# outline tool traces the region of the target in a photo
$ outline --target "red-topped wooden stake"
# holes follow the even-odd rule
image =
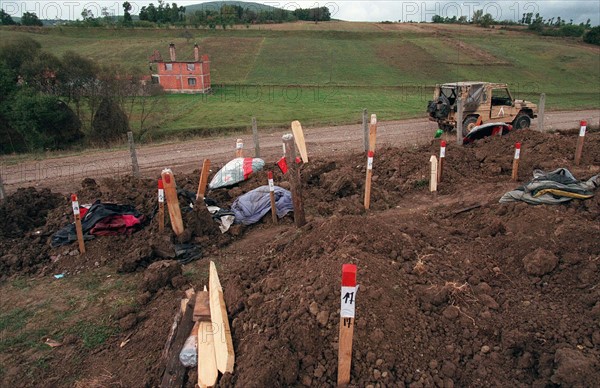
[[[86,251],[83,236],[82,226],[81,221],[79,204],[78,203],[78,199],[76,194],[72,194],[71,197],[73,211],[74,215],[76,230],[77,239],[78,241],[80,254],[84,254]]]
[[[512,178],[513,182],[518,180],[518,171],[520,155],[521,148],[521,144],[522,143],[518,142],[515,145],[515,150],[513,162],[512,173]]]
[[[352,354],[352,347],[355,311],[356,293],[357,289],[356,284],[356,280],[357,266],[352,264],[344,264],[342,268],[341,306],[340,313],[339,352],[338,357],[338,386],[344,386],[350,383],[350,374]]]
[[[271,211],[272,215],[272,220],[274,224],[277,223],[276,201],[275,200],[275,188],[273,178],[273,173],[272,171],[268,171],[268,181],[270,196]]]
[[[374,155],[374,151],[368,151],[367,166],[367,171],[366,175],[365,188],[364,206],[367,211],[370,207],[371,186],[372,178],[373,161]]]
[[[443,139],[440,143],[440,153],[438,169],[438,183],[442,182],[443,174],[443,167],[445,158],[447,142]]]
[[[209,159],[204,159],[202,167],[199,182],[197,194],[196,199],[201,199],[203,200],[205,196],[208,179],[208,177],[210,173],[210,167],[211,163]]]
[[[585,138],[587,123],[587,121],[583,120],[581,121],[580,122],[580,131],[577,143],[576,149],[575,160],[575,165],[579,165],[581,160],[583,147]]]
[[[159,232],[163,233],[164,229],[164,221],[165,217],[164,212],[164,202],[165,198],[164,191],[164,187],[162,179],[158,179],[158,216]]]

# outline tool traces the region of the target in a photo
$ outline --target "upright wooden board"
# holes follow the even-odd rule
[[[343,264],[342,269],[341,303],[340,314],[339,348],[338,353],[338,378],[337,380],[338,386],[345,386],[349,384],[350,380],[350,376],[352,355],[352,348],[354,325],[356,294],[356,279],[357,269],[356,265],[350,264]]]
[[[174,176],[170,169],[164,169],[161,174],[163,182],[167,204],[172,227],[176,235],[180,235],[184,230],[177,194],[176,188],[176,184]]]
[[[203,162],[199,183],[196,199],[202,198],[203,199],[206,192],[206,190],[207,182],[210,171],[210,165],[211,163],[209,159],[205,159]]]
[[[218,370],[223,373],[229,372],[233,372],[235,357],[231,334],[223,292],[218,276],[215,264],[211,260],[210,264],[209,281],[209,290],[210,308],[212,324],[216,328],[214,340],[215,357]]]
[[[304,135],[301,125],[300,121],[292,121],[292,131],[294,136],[295,142],[298,148],[301,155],[302,160],[304,163],[308,163],[308,158]]]

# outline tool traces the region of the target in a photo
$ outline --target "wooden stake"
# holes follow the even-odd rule
[[[521,144],[522,143],[518,142],[515,145],[515,150],[512,169],[512,180],[517,182],[518,178],[518,171],[520,155],[521,148]]]
[[[218,370],[224,373],[229,372],[233,372],[235,356],[225,302],[223,295],[223,291],[218,276],[215,264],[212,260],[210,263],[209,282],[209,293],[211,318],[213,325],[215,325],[219,335],[214,341],[215,347],[215,357]]]
[[[442,182],[443,176],[443,169],[445,157],[446,150],[446,146],[447,144],[445,140],[440,141],[440,153],[438,171],[438,183]]]
[[[282,137],[284,145],[285,158],[288,169],[288,174],[290,185],[294,210],[294,219],[295,223],[298,228],[304,226],[306,223],[303,205],[302,190],[300,170],[296,162],[296,155],[294,143],[294,136],[291,134],[287,134]]]
[[[341,306],[340,315],[339,347],[338,360],[338,386],[344,386],[350,383],[350,375],[352,355],[352,348],[355,312],[356,290],[357,292],[356,281],[356,277],[357,269],[356,265],[350,264],[344,264],[342,268]]]
[[[129,146],[130,150],[130,154],[132,162],[132,169],[134,177],[139,177],[140,175],[135,146],[134,142],[133,133],[130,131],[127,132]]]
[[[583,120],[580,123],[580,129],[579,136],[577,142],[575,157],[575,165],[579,165],[581,160],[584,142],[585,138],[587,123],[587,121]]]
[[[369,131],[369,151],[370,151],[374,152],[375,150],[376,145],[377,123],[377,118],[376,114],[372,114],[371,117]]]
[[[268,175],[268,182],[270,195],[270,199],[272,218],[273,223],[276,224],[277,222],[276,199],[275,201],[275,190],[273,178],[273,172],[269,170]]]
[[[367,152],[369,151],[369,127],[368,114],[367,109],[363,109],[362,116],[362,124],[364,136],[364,151]]]
[[[438,176],[437,169],[438,163],[437,159],[435,155],[432,155],[430,159],[431,176],[430,177],[430,192],[432,193],[436,193],[437,191],[437,182]]]
[[[174,176],[170,169],[164,169],[161,174],[163,182],[171,224],[173,230],[176,235],[180,235],[184,230],[178,199],[176,188],[176,184]]]
[[[198,384],[201,388],[206,387],[211,387],[215,385],[218,377],[218,371],[215,357],[214,328],[211,321],[210,304],[210,298],[205,286],[203,291],[197,293],[195,309],[194,310],[194,319],[198,319],[199,326],[198,331],[198,340],[197,344],[198,354]]]
[[[306,145],[304,136],[301,124],[299,121],[293,121],[291,125],[294,138],[295,142],[298,147],[303,163],[308,163],[308,158]]]
[[[253,138],[255,149],[255,158],[260,158],[260,149],[259,138],[258,134],[257,121],[255,117],[252,117],[252,124]]]
[[[241,139],[237,139],[236,144],[236,150],[235,154],[237,158],[242,157],[243,157],[243,140]]]
[[[370,206],[371,187],[372,175],[374,152],[372,151],[368,151],[367,166],[366,178],[365,185],[365,190],[364,205],[365,209],[369,210]]]
[[[164,208],[164,199],[165,201],[164,187],[162,179],[158,179],[158,217],[159,231],[161,234],[164,230],[164,223],[165,219]]]
[[[540,96],[540,98],[538,106],[538,129],[540,132],[544,132],[544,128],[545,110],[545,100],[546,96],[543,92]]]
[[[200,199],[200,198],[204,199],[205,196],[207,183],[209,174],[210,174],[210,165],[211,163],[209,159],[205,159],[203,162],[197,193],[196,200]]]
[[[74,215],[76,230],[77,239],[78,241],[80,254],[84,254],[86,251],[83,236],[82,226],[81,221],[79,204],[78,203],[78,199],[76,194],[72,194],[71,197],[73,211]]]

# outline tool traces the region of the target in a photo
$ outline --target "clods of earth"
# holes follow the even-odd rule
[[[486,138],[464,148],[449,142],[442,181],[435,196],[429,192],[429,157],[439,153],[439,142],[412,148],[377,147],[370,211],[363,208],[367,156],[355,153],[340,156],[314,155],[302,169],[303,194],[307,225],[296,229],[292,214],[273,225],[270,214],[253,226],[236,225],[223,235],[202,205],[190,208],[189,200],[181,199],[186,232],[177,239],[169,230],[161,236],[156,220],[156,178],[83,179],[79,193],[80,203],[100,201],[133,205],[150,219],[143,229],[130,235],[99,237],[86,243],[87,253],[79,256],[76,244],[51,248],[50,235],[73,220],[70,204],[65,194],[30,188],[19,189],[0,206],[0,288],[2,314],[0,318],[0,377],[1,386],[159,386],[164,363],[160,356],[183,291],[191,286],[200,289],[207,283],[209,259],[217,263],[227,306],[236,356],[235,372],[220,377],[219,387],[328,386],[336,385],[341,266],[346,262],[358,265],[358,287],[350,386],[362,387],[545,386],[588,387],[599,384],[600,374],[600,191],[593,198],[556,205],[501,204],[497,201],[505,193],[530,180],[535,169],[549,171],[566,167],[581,181],[600,173],[600,132],[588,132],[582,162],[576,167],[573,158],[578,133],[543,134],[525,129],[501,138]],[[266,170],[274,169],[276,184],[290,188],[271,160],[264,169],[236,187],[208,193],[224,208],[240,195],[268,182]],[[202,250],[202,258],[183,265],[176,260],[174,244],[190,243]],[[195,192],[199,173],[175,174],[179,187]],[[514,143],[522,142],[518,182],[511,181]],[[192,367],[184,384],[193,388],[198,377]],[[49,338],[61,346],[48,346]]]

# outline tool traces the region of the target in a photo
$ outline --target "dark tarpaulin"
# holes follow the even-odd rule
[[[106,235],[129,234],[140,229],[147,218],[131,205],[120,205],[108,203],[102,203],[98,200],[87,211],[81,221],[84,237],[87,240],[94,238],[94,234],[101,235]],[[71,223],[54,234],[51,243],[53,247],[65,245],[77,240],[75,224]]]

